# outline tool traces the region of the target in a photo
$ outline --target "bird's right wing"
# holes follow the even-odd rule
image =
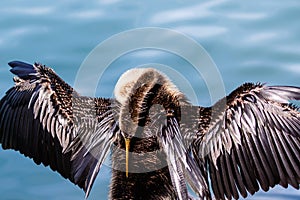
[[[12,67],[11,72],[17,75],[14,79],[15,83],[14,87],[10,88],[0,102],[0,139],[3,149],[13,149],[31,158],[38,164],[43,164],[60,173],[63,177],[68,179],[85,191],[88,196],[93,183],[114,139],[115,134],[118,130],[113,115],[111,108],[111,102],[109,99],[81,97],[50,68],[37,64],[32,65],[21,62],[15,61],[8,64]]]
[[[237,199],[241,196],[246,197],[248,193],[253,194],[260,189],[267,191],[272,187],[279,184],[285,187],[289,185],[299,189],[300,179],[300,115],[299,108],[289,103],[293,100],[300,100],[300,88],[288,86],[270,86],[248,83],[243,85],[231,93],[224,101],[220,101],[210,108],[199,108],[199,129],[198,138],[193,142],[192,147],[195,158],[208,174],[210,181],[207,182],[211,185],[216,199]]]

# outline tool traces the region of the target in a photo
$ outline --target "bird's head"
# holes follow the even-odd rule
[[[144,127],[151,120],[151,116],[149,116],[149,112],[153,111],[166,114],[167,115],[180,110],[180,106],[182,102],[186,102],[185,97],[169,79],[164,73],[152,68],[135,68],[127,71],[120,77],[115,87],[114,94],[120,106],[118,117],[119,125],[121,130],[127,137],[131,137],[135,135],[138,127]]]

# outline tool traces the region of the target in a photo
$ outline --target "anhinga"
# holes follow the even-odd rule
[[[18,76],[14,78],[15,86],[9,89],[0,102],[0,139],[3,149],[14,149],[31,158],[38,164],[43,163],[84,190],[88,196],[98,172],[106,157],[111,153],[112,167],[112,176],[109,199],[192,199],[187,189],[187,183],[200,199],[209,199],[213,196],[217,199],[237,199],[241,196],[246,197],[248,193],[253,194],[260,189],[266,191],[278,184],[284,187],[290,185],[299,190],[300,176],[300,109],[291,104],[291,100],[300,100],[300,88],[288,86],[269,86],[262,84],[245,83],[211,107],[193,106],[165,75],[153,68],[131,69],[122,75],[115,88],[115,99],[86,97],[82,96],[60,78],[52,69],[37,63],[33,65],[17,61],[8,63],[12,67],[11,72]]]

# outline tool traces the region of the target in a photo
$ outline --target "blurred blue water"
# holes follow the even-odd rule
[[[141,1],[108,0],[83,2],[66,0],[57,2],[47,0],[40,2],[30,0],[26,1],[16,0],[14,1],[1,1],[0,6],[0,97],[12,84],[12,76],[6,63],[16,59],[31,62],[37,61],[52,66],[61,77],[72,85],[79,67],[82,62],[91,50],[102,41],[113,35],[129,29],[145,27],[161,27],[173,29],[181,32],[194,39],[206,49],[216,63],[224,81],[226,91],[229,92],[244,82],[249,81],[255,82],[259,81],[271,84],[300,85],[300,28],[299,24],[300,16],[300,2],[296,0],[288,0],[283,3],[278,1],[203,1],[199,3],[195,1]],[[57,199],[72,200],[85,198],[83,192],[75,186],[47,168],[35,165],[32,160],[25,158],[16,152],[0,150],[0,199]],[[193,78],[190,65],[177,56],[154,50],[146,50],[123,56],[111,64],[108,79],[103,80],[103,87],[97,91],[97,95],[110,97],[118,77],[125,69],[148,63],[160,63],[177,69],[182,68],[180,72],[185,73],[192,85],[202,91],[198,95],[198,102],[202,105],[210,105],[209,96],[203,80]],[[109,168],[104,166],[101,170],[91,194],[90,199],[107,199],[110,175]],[[300,192],[292,189],[285,190],[277,186],[272,192],[266,193],[261,192],[249,199],[299,199]]]

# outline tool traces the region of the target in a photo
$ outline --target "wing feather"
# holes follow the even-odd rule
[[[3,149],[14,149],[31,158],[38,164],[42,163],[46,166],[50,166],[52,170],[57,171],[64,177],[81,187],[88,195],[101,165],[108,153],[111,145],[114,140],[114,136],[118,129],[115,124],[111,108],[111,100],[82,97],[77,94],[73,89],[54,73],[53,69],[37,64],[32,65],[17,61],[8,64],[12,67],[11,72],[17,75],[14,79],[15,83],[14,87],[10,88],[0,102],[0,139]],[[106,116],[101,118],[98,116]],[[89,147],[93,147],[92,151]]]
[[[246,197],[247,193],[254,194],[260,188],[265,191],[279,183],[284,187],[290,185],[298,189],[300,182],[300,114],[298,108],[290,104],[290,100],[300,100],[300,87],[278,86],[267,86],[259,84],[248,84],[243,85],[234,91],[227,97],[225,113],[218,109],[223,101],[217,102],[215,106],[210,108],[199,108],[200,115],[204,113],[220,113],[218,118],[213,121],[209,115],[204,116],[210,120],[200,121],[198,137],[193,143],[193,150],[195,158],[202,163],[205,159],[208,164],[207,167],[211,180],[210,184],[217,199],[238,199],[239,195]]]
[[[166,123],[161,127],[159,138],[163,148],[167,156],[167,160],[172,183],[177,194],[177,199],[188,199],[189,194],[188,193],[186,185],[186,179],[190,186],[193,191],[201,198],[210,199],[210,193],[205,179],[206,175],[204,171],[200,169],[194,158],[192,157],[190,152],[184,145],[180,127],[176,117],[167,117]]]
[[[236,153],[233,153],[229,156],[227,156],[228,158],[227,164],[231,164],[234,172],[234,177],[233,175],[234,180],[236,180],[235,184],[236,184],[238,190],[236,191],[237,193],[236,197],[234,194],[234,198],[238,198],[238,191],[240,191],[240,194],[244,197],[246,197],[247,193],[247,192],[243,183],[243,179],[241,173],[239,173],[238,165],[236,159]],[[227,153],[226,155],[228,155]]]

